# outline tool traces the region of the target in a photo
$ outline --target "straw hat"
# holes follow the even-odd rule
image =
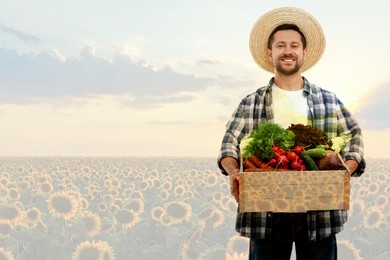
[[[302,9],[291,7],[282,7],[270,11],[266,13],[258,19],[253,28],[250,35],[250,49],[252,56],[257,64],[264,69],[273,73],[274,69],[272,62],[269,61],[267,53],[267,44],[269,36],[276,27],[283,24],[293,24],[297,26],[305,36],[307,43],[307,57],[301,69],[302,72],[309,69],[315,64],[316,64],[323,54],[325,47],[325,39],[324,34],[320,25],[314,17]]]

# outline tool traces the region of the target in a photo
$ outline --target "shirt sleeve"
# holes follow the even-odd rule
[[[234,157],[240,165],[240,153],[239,144],[240,140],[244,137],[245,119],[245,99],[243,99],[232,115],[230,119],[227,123],[225,128],[226,130],[222,142],[221,147],[218,158],[218,166],[223,174],[227,176],[227,172],[223,168],[221,164],[222,158],[227,157]]]
[[[338,134],[341,135],[345,135],[349,137],[344,148],[340,151],[342,156],[345,160],[356,160],[359,164],[356,170],[353,174],[353,176],[359,176],[363,174],[366,167],[366,163],[364,157],[364,147],[362,131],[357,121],[355,120],[350,112],[343,104],[339,99],[338,101]]]

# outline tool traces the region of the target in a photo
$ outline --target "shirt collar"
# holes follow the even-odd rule
[[[304,77],[302,75],[303,81],[304,79],[304,84],[303,88],[304,92],[308,92],[306,93],[310,94],[312,93],[311,85],[309,81]],[[272,92],[272,86],[274,82],[274,77],[272,77],[269,82],[266,88],[266,91],[270,93]]]

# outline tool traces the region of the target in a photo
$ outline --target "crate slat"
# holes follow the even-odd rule
[[[250,172],[240,173],[239,180],[240,185],[239,212],[304,212],[312,210],[324,210],[349,209],[350,185],[350,174],[345,170],[339,170],[335,171],[301,171],[269,172]]]

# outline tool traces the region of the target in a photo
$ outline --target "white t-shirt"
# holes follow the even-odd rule
[[[286,128],[293,124],[300,124],[307,125],[307,114],[308,110],[307,99],[303,95],[303,89],[298,90],[294,91],[290,91],[284,90],[280,88],[273,84],[272,89],[272,102],[274,117],[274,122],[280,125],[281,127]]]

